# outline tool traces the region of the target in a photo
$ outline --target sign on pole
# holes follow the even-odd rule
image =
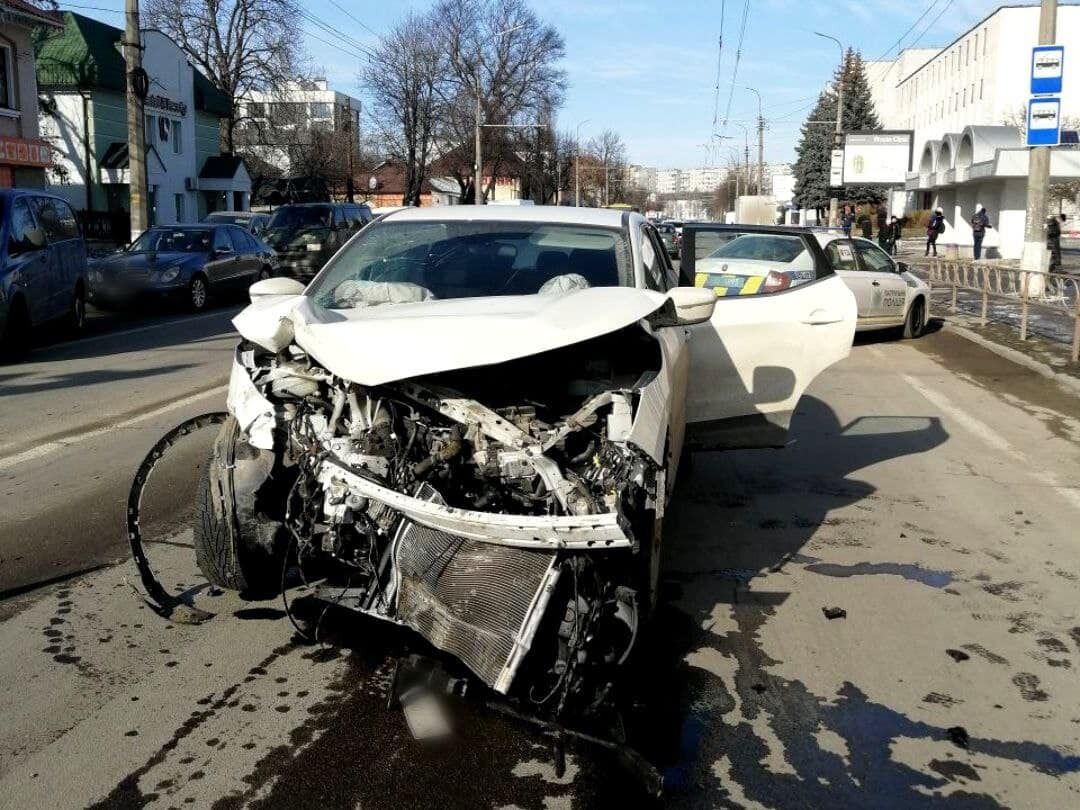
[[[1060,142],[1060,98],[1034,98],[1029,101],[1027,128],[1027,146],[1057,146]]]
[[[844,166],[844,149],[833,149],[831,155],[830,180],[829,186],[833,188],[841,188],[844,184],[843,172]]]
[[[881,131],[851,132],[845,133],[843,179],[845,184],[872,185],[903,185],[911,167],[914,132],[905,130],[883,130]]]
[[[1031,71],[1031,87],[1030,91],[1032,95],[1051,94],[1061,94],[1063,86],[1063,71],[1064,47],[1057,45],[1051,46],[1040,46],[1033,48]]]

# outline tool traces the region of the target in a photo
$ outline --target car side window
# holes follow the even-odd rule
[[[840,271],[859,271],[859,267],[854,248],[850,240],[836,239],[827,244],[825,251],[834,269]]]
[[[37,219],[50,242],[57,242],[78,237],[78,228],[73,214],[69,206],[59,201],[46,197],[32,197],[32,206]]]
[[[856,241],[855,246],[863,265],[865,271],[896,273],[896,267],[891,258],[882,250],[876,246],[866,242]]]
[[[217,228],[214,233],[213,250],[228,252],[234,249],[228,234],[228,229],[224,228]]]
[[[332,211],[332,225],[335,229],[347,226],[348,224],[343,207],[341,206],[333,206]]]
[[[234,250],[238,253],[246,253],[250,252],[245,233],[238,228],[229,228],[228,231]]]
[[[656,242],[650,226],[643,226],[640,232],[645,285],[648,289],[661,292],[667,291],[664,281],[664,270],[660,256],[663,251],[657,249]]]
[[[12,208],[9,233],[8,254],[13,256],[39,249],[30,240],[30,232],[34,230],[36,225],[29,206],[25,199],[17,199]]]

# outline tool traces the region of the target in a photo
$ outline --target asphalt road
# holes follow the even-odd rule
[[[647,702],[630,724],[630,738],[665,773],[667,804],[674,807],[1066,807],[1080,804],[1080,710],[1075,697],[1080,651],[1080,488],[1080,403],[1045,380],[943,331],[909,343],[859,342],[849,359],[821,377],[800,405],[789,448],[699,455],[666,516],[665,604],[648,671],[639,674]],[[322,623],[323,646],[300,644],[279,603],[248,603],[201,589],[197,604],[217,615],[198,627],[162,620],[143,607],[126,582],[133,572],[122,564],[0,601],[0,797],[10,807],[577,807],[646,806],[628,769],[588,743],[570,745],[564,777],[556,776],[549,744],[535,729],[487,710],[476,688],[461,707],[452,744],[429,748],[411,740],[399,711],[385,708],[388,682],[407,635],[332,611]],[[79,512],[55,522],[49,515],[68,510],[76,478],[86,505],[108,515],[143,449],[187,412],[220,404],[211,396],[127,428],[63,446],[4,473],[8,491],[3,512],[25,503],[24,543],[0,529],[5,548],[35,555],[48,534],[37,523],[80,523]],[[144,368],[198,364],[209,384],[227,356],[227,344],[208,319],[185,344],[163,343]],[[171,586],[199,587],[184,531],[151,550]],[[163,386],[194,369],[133,378],[144,390],[124,413],[159,402]],[[68,534],[66,562],[113,542],[77,525]],[[175,507],[174,526],[185,503],[180,469],[164,487]],[[98,369],[125,357],[137,367],[142,350],[102,352]],[[311,623],[321,615],[298,594],[294,607]],[[847,617],[828,620],[824,607],[843,607]],[[28,408],[45,402],[25,393]],[[105,402],[104,390],[83,407]]]
[[[193,316],[163,312],[124,317],[97,315],[91,336],[68,342],[52,342],[47,332],[26,360],[0,367],[0,433],[0,594],[116,560],[124,552],[124,507],[134,470],[151,446],[168,429],[189,416],[223,408],[231,354],[237,341],[230,322],[238,307],[232,306]],[[186,520],[185,508],[193,491],[191,465],[203,463],[212,437],[195,437],[158,471],[148,506],[163,522]]]

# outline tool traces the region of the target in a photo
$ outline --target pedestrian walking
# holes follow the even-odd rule
[[[845,236],[850,238],[854,221],[854,218],[851,213],[849,208],[845,205],[841,218],[841,227]]]
[[[1061,241],[1062,227],[1066,219],[1064,213],[1057,216],[1048,218],[1047,227],[1047,245],[1050,255],[1049,268],[1050,272],[1060,272],[1062,268]]]
[[[982,246],[986,231],[991,225],[985,207],[979,206],[976,214],[972,217],[971,224],[973,236],[973,254],[976,261],[981,260]]]
[[[902,231],[902,227],[900,222],[896,216],[892,216],[888,231],[888,251],[891,255],[895,256],[899,247]]]
[[[872,222],[868,213],[864,210],[858,220],[858,223],[861,229],[863,238],[870,240],[872,237]]]
[[[927,226],[927,235],[926,250],[924,255],[929,256],[932,250],[934,256],[937,257],[936,245],[937,239],[945,231],[945,222],[942,210],[938,207],[931,216]]]
[[[877,209],[877,223],[878,243],[881,248],[887,250],[888,246],[888,235],[889,225],[886,211],[884,205],[879,205]]]

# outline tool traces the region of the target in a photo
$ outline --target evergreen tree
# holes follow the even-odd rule
[[[838,67],[831,86],[822,91],[815,106],[801,130],[800,140],[796,150],[797,158],[794,169],[796,179],[795,200],[800,207],[821,210],[828,207],[830,197],[829,178],[835,127],[815,122],[834,121],[836,116],[836,91],[842,70]],[[875,110],[863,62],[859,54],[850,48],[845,55],[843,69],[844,100],[841,126],[845,132],[881,130],[881,126]],[[884,199],[883,188],[871,186],[846,186],[841,197],[844,202],[879,202]]]

